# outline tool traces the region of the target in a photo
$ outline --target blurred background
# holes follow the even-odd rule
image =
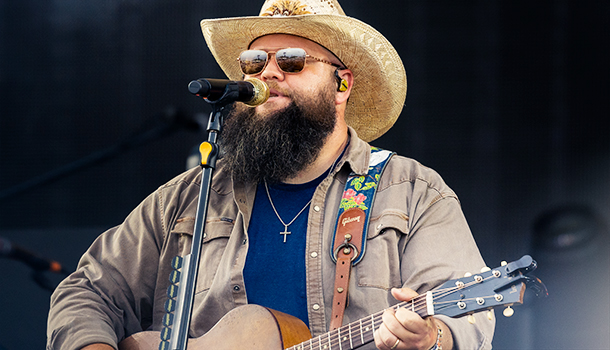
[[[545,282],[551,295],[543,300],[526,293],[526,304],[517,307],[511,319],[498,314],[495,349],[610,349],[610,287],[608,225],[610,220],[609,21],[610,1],[449,1],[398,0],[384,1],[344,0],[341,4],[347,14],[371,24],[394,44],[407,69],[408,89],[406,105],[395,127],[373,144],[413,158],[438,171],[458,194],[481,253],[491,267],[530,254],[540,263],[535,274]],[[49,290],[61,280],[61,275],[38,272],[7,255],[8,243],[62,263],[67,270],[73,271],[81,254],[101,232],[119,223],[151,191],[185,170],[188,155],[206,136],[195,121],[207,118],[211,108],[186,90],[190,80],[202,77],[225,78],[207,49],[199,28],[200,19],[258,14],[263,1],[211,0],[45,0],[0,0],[0,247],[0,350],[44,349]]]

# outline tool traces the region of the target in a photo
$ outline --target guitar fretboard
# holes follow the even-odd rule
[[[311,339],[302,343],[286,349],[287,350],[332,350],[355,349],[371,342],[374,340],[374,332],[382,323],[382,317],[383,311],[381,311],[343,326],[337,329]],[[391,307],[396,310],[402,307],[406,307],[424,317],[428,316],[427,312],[425,295],[421,295],[408,302],[402,302]]]

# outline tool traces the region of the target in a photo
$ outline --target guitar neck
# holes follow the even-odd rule
[[[382,317],[383,311],[381,311],[345,325],[339,328],[296,345],[288,348],[285,350],[331,350],[356,349],[374,340],[374,332],[382,323]],[[411,301],[407,302],[402,302],[391,307],[396,310],[403,307],[407,308],[419,314],[422,318],[428,316],[427,295],[423,294],[416,297]]]

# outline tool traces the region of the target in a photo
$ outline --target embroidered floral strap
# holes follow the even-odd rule
[[[352,236],[357,236],[361,234],[361,239],[355,239],[354,242],[360,245],[353,248],[357,249],[357,255],[352,258],[352,265],[356,265],[363,257],[365,252],[367,230],[369,219],[379,180],[384,169],[387,163],[395,153],[374,147],[371,147],[371,151],[368,170],[367,174],[359,175],[352,172],[348,178],[342,198],[339,206],[338,217],[333,238],[333,242],[337,242],[337,231],[348,223],[360,219],[355,216],[341,218],[345,212],[351,209],[357,208],[363,212],[362,221],[358,226],[362,228],[362,232],[356,233],[352,233]],[[337,254],[334,244],[330,255],[334,262],[337,263]],[[343,236],[339,240],[343,241]]]

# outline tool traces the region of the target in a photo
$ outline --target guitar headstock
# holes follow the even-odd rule
[[[537,295],[547,296],[546,288],[542,282],[534,277],[525,276],[536,268],[537,264],[530,256],[526,255],[519,260],[509,263],[504,263],[499,267],[493,269],[485,268],[479,273],[448,281],[439,288],[433,291],[434,313],[446,315],[452,317],[459,317],[479,311],[505,305],[510,306],[517,303],[522,304],[526,285],[532,285]],[[508,317],[513,314],[509,312],[504,315]]]

